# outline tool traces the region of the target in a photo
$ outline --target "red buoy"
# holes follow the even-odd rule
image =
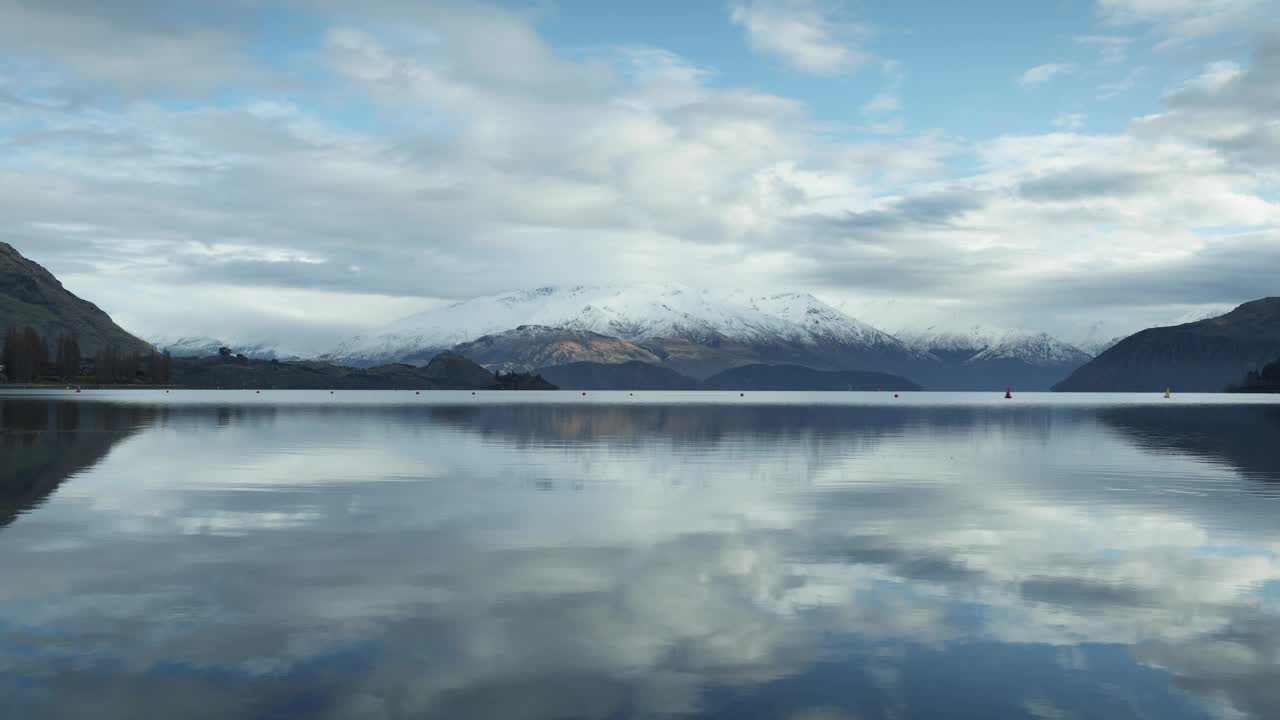
[[[1006,390],[1005,399],[1012,399],[1011,389],[1007,388]]]
[[[899,398],[899,394],[895,393],[894,396],[895,400],[897,398]]]

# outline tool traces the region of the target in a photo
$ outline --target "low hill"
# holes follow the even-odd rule
[[[457,345],[452,350],[492,369],[508,371],[528,371],[533,369],[579,362],[598,364],[614,364],[634,361],[656,364],[662,361],[651,352],[627,341],[590,331],[565,329],[534,325],[525,325],[504,332],[483,336],[475,340]]]
[[[1237,384],[1249,373],[1280,356],[1280,296],[1249,302],[1222,316],[1170,327],[1151,328],[1127,337],[1053,387],[1054,391],[1121,391],[1154,392],[1168,387],[1185,392],[1219,392]]]
[[[823,371],[796,365],[773,365],[754,364],[739,367],[724,371],[705,380],[702,385],[705,389],[718,390],[807,391],[847,391],[892,390],[906,391],[921,390],[920,386],[905,378],[887,373],[867,371]]]
[[[438,390],[557,389],[538,376],[519,374],[494,374],[474,362],[454,353],[440,353],[424,368],[399,363],[369,368],[352,368],[316,361],[289,362],[254,360],[241,355],[224,355],[202,358],[178,358],[173,360],[173,383],[183,387],[239,389],[243,388],[373,390],[401,389],[408,390]]]
[[[101,309],[71,293],[46,269],[21,255],[13,246],[0,241],[0,338],[10,328],[32,327],[50,343],[62,336],[76,336],[84,357],[91,357],[104,347],[113,346],[123,354],[135,352],[148,353],[152,350],[150,345],[121,328]]]
[[[639,361],[630,361],[621,363],[576,362],[538,369],[538,374],[562,389],[578,390],[697,390],[698,382],[671,369]]]

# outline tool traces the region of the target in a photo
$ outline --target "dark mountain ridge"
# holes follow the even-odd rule
[[[149,344],[124,330],[97,306],[72,294],[46,269],[21,255],[13,246],[0,241],[0,337],[9,329],[31,327],[51,343],[64,336],[75,336],[84,355],[91,356],[106,347],[113,347],[122,353],[148,353],[153,350]]]
[[[1223,316],[1175,326],[1151,328],[1127,337],[1052,387],[1056,391],[1108,392],[1115,391],[1154,392],[1169,388],[1188,392],[1221,392],[1238,383],[1248,374],[1280,356],[1280,297],[1269,297],[1243,304]]]

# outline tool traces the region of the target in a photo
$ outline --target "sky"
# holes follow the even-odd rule
[[[1046,330],[1068,339],[1121,333],[1277,293],[1280,237],[1280,0],[980,0],[970,3],[785,0],[626,1],[278,0],[0,0],[0,237],[45,266],[127,328],[146,337],[200,335],[318,350],[411,313],[458,299],[529,287],[664,282],[697,288],[807,292],[889,331],[933,324]]]

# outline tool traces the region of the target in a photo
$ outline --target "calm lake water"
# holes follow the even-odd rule
[[[1278,718],[1280,708],[1280,397],[1140,396],[942,394],[594,393],[324,393],[146,392],[0,394],[0,717],[19,719],[319,718],[354,719],[777,718],[783,720],[955,718]]]

